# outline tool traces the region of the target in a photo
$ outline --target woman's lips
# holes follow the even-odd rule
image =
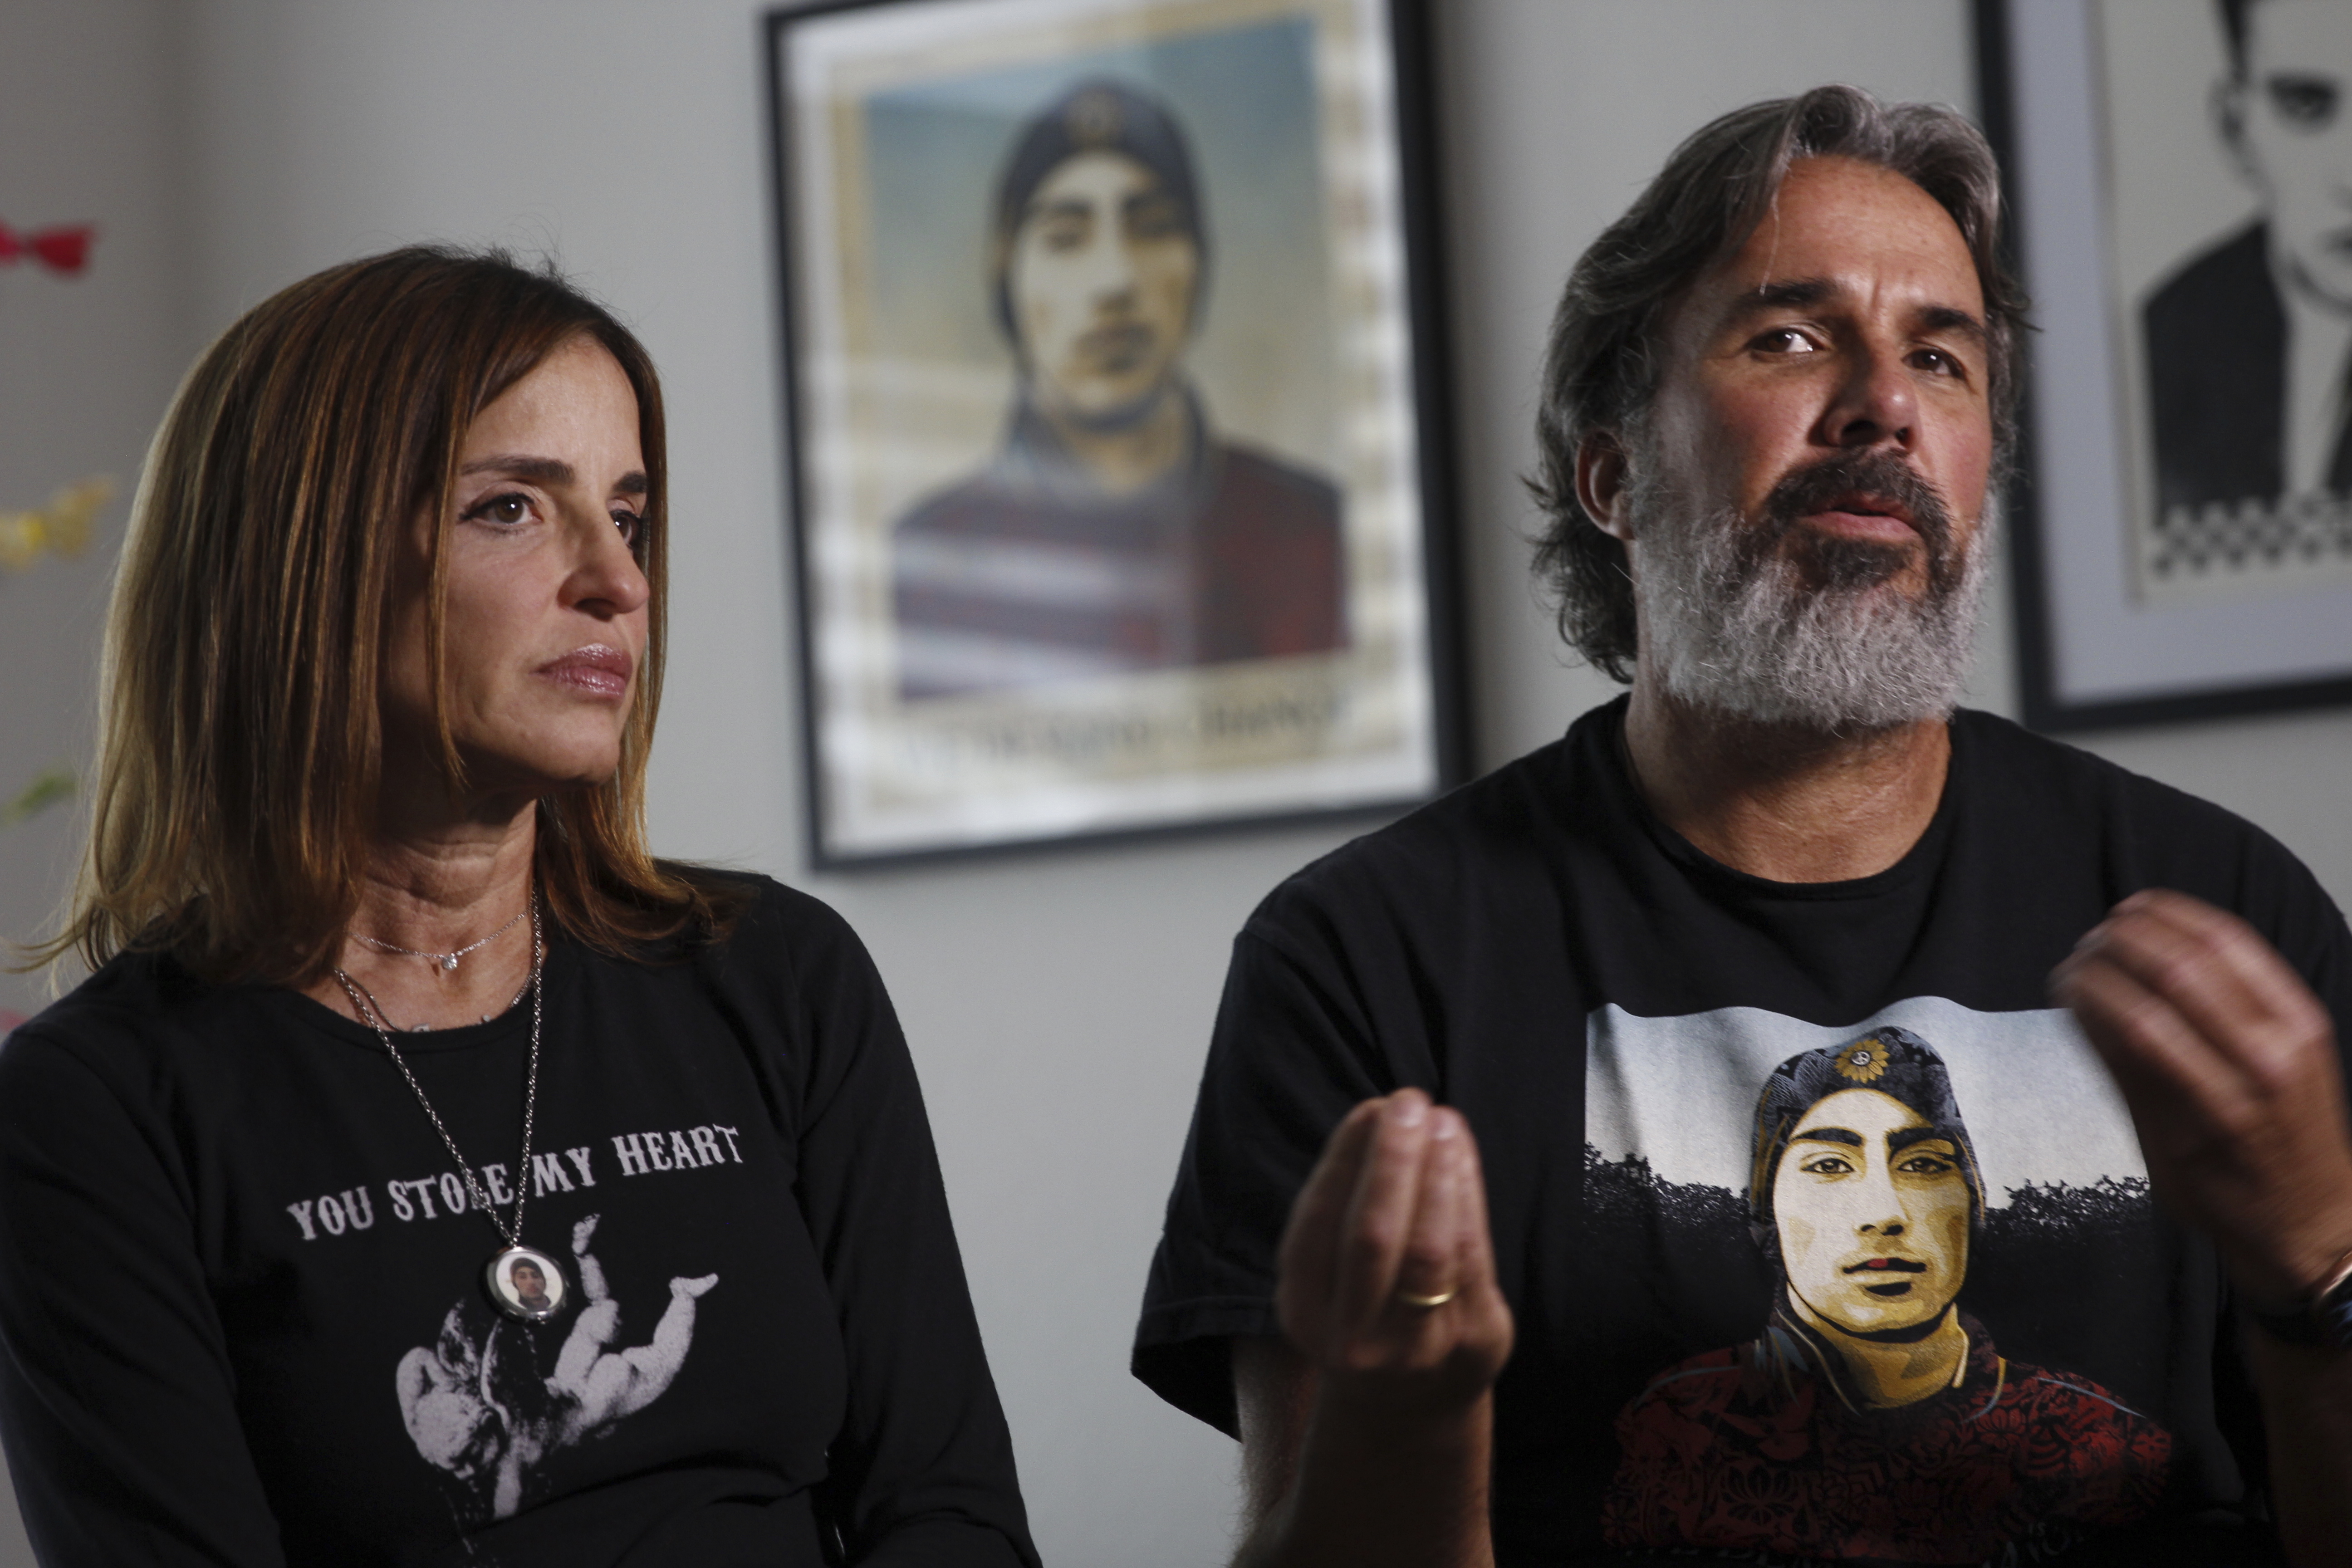
[[[625,698],[634,663],[627,651],[602,645],[588,645],[539,668],[536,673],[584,694],[614,699]]]

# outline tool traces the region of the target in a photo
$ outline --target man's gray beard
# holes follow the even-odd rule
[[[1679,514],[1656,486],[1636,479],[1630,498],[1640,556],[1634,579],[1641,629],[1640,661],[1654,670],[1665,693],[1689,705],[1757,722],[1844,735],[1949,716],[1966,683],[1990,557],[1990,511],[1965,544],[1958,573],[1914,598],[1882,579],[1807,584],[1800,563],[1778,547],[1750,558],[1754,527],[1732,509],[1696,520]]]

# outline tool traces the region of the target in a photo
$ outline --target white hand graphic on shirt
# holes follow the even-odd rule
[[[610,1351],[621,1330],[621,1310],[589,1245],[601,1216],[590,1215],[575,1224],[572,1246],[585,1305],[569,1333],[550,1375],[540,1379],[534,1373],[525,1326],[496,1316],[485,1303],[466,1299],[450,1307],[436,1346],[414,1348],[402,1356],[394,1385],[406,1427],[422,1458],[462,1484],[473,1519],[509,1517],[520,1508],[526,1484],[549,1455],[601,1433],[656,1400],[674,1381],[690,1348],[698,1299],[719,1281],[717,1273],[670,1280],[670,1300],[647,1344]]]

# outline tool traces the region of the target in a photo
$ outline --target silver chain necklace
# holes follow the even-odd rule
[[[471,943],[452,952],[437,952],[407,949],[361,933],[352,932],[352,938],[380,952],[430,960],[445,972],[455,973],[462,958],[496,940],[520,921],[526,911],[532,916],[536,954],[537,919],[534,892],[531,903],[491,933]]]
[[[521,1142],[511,1225],[503,1219],[394,1042],[391,1024],[373,997],[340,967],[332,970],[360,1021],[373,1027],[457,1165],[471,1204],[488,1218],[506,1244],[485,1266],[482,1281],[494,1305],[509,1316],[529,1323],[543,1321],[556,1314],[568,1293],[568,1281],[552,1257],[523,1245],[520,1238],[532,1175],[531,1152],[535,1119],[536,1090],[543,1019],[543,969],[545,954],[534,891],[526,910],[531,921],[532,957],[529,986],[532,1000],[532,1022]],[[451,971],[457,954],[410,954],[447,960],[442,967]]]

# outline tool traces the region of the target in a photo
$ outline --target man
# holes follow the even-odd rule
[[[1138,1374],[1183,1407],[1243,1437],[1251,1564],[1460,1565],[1620,1561],[1622,1551],[1803,1552],[1809,1559],[2044,1561],[2104,1538],[2132,1563],[2271,1561],[2257,1521],[2266,1502],[2304,1564],[2341,1562],[2352,1538],[2352,1352],[2319,1307],[2352,1259],[2352,1163],[2327,1011],[2352,1013],[2352,942],[2309,874],[2258,831],[2223,813],[1984,715],[1956,710],[1988,550],[1987,494],[2007,446],[2021,301],[2000,259],[1998,173],[1980,135],[1950,110],[1884,105],[1850,88],[1739,110],[1699,132],[1576,266],[1553,328],[1541,407],[1539,492],[1554,520],[1541,559],[1570,639],[1631,697],[1586,715],[1562,740],[1302,871],[1254,915],[1237,947],[1135,1353]],[[1780,1280],[1745,1239],[1763,1205],[1780,1216],[1776,1107],[1756,1086],[1823,1046],[1934,1037],[1969,1122],[1845,1101],[1841,1120],[1794,1131],[1883,1156],[1942,1138],[1947,1158],[1981,1167],[1982,1247],[1965,1260],[1971,1310],[1999,1317],[2001,1354],[1987,1368],[1960,1349],[1960,1320],[1900,1309],[1942,1277],[1903,1266],[1949,1258],[1950,1204],[1843,1214],[1846,1239],[1813,1238],[1804,1266],[1848,1325],[1813,1334],[1876,1364],[1874,1416],[1827,1453],[1810,1413],[1859,1387],[1849,1367],[1779,1356],[1722,1401],[1663,1411],[1647,1392],[1681,1363],[1757,1335]],[[2033,1365],[2108,1396],[2136,1418],[2055,1457],[2080,1434],[2042,1418],[2004,1448],[2007,1464],[1900,1460],[1916,1425],[1950,1413],[1906,1395],[1939,1371],[1980,1392],[1985,1420],[2015,1409],[2004,1379]],[[1890,1307],[1873,1321],[1820,1277],[1817,1246]],[[1916,1065],[1843,1057],[1856,1088],[1920,1077]],[[1720,1499],[1721,1509],[1627,1508],[1627,1496]],[[2249,1382],[2237,1326],[2259,1310]],[[1932,1542],[1904,1521],[1958,1521]]]
[[[509,1286],[520,1309],[538,1317],[551,1315],[555,1306],[546,1293],[545,1276],[537,1264],[527,1258],[520,1258],[513,1263],[509,1273]]]
[[[2352,442],[2347,433],[2347,379],[2352,373],[2352,11],[2336,0],[2220,0],[2231,73],[2213,94],[2218,130],[2230,156],[2261,202],[2257,220],[2187,263],[2150,295],[2143,311],[2160,524],[2189,540],[2198,536],[2179,512],[2324,494],[2352,495]]]
[[[1986,1212],[1980,1166],[1940,1057],[1910,1030],[1886,1027],[1789,1058],[1766,1079],[1754,1118],[1750,1227],[1779,1277],[1769,1310],[1756,1338],[1666,1368],[1626,1407],[1616,1426],[1622,1458],[1603,1505],[1603,1534],[1613,1545],[1674,1547],[1707,1536],[1727,1546],[1817,1559],[1853,1556],[1982,1562],[2048,1525],[2125,1524],[2147,1515],[2164,1487],[2168,1436],[2095,1381],[2003,1358],[1983,1322],[1957,1301]]]
[[[1339,496],[1326,480],[1213,436],[1181,366],[1207,286],[1208,237],[1192,159],[1181,130],[1168,110],[1131,87],[1101,79],[1075,87],[1022,129],[997,191],[992,275],[996,319],[1013,348],[1022,385],[1003,450],[983,472],[919,503],[894,530],[893,560],[900,696],[910,700],[1244,660],[1331,652],[1345,646]]]

